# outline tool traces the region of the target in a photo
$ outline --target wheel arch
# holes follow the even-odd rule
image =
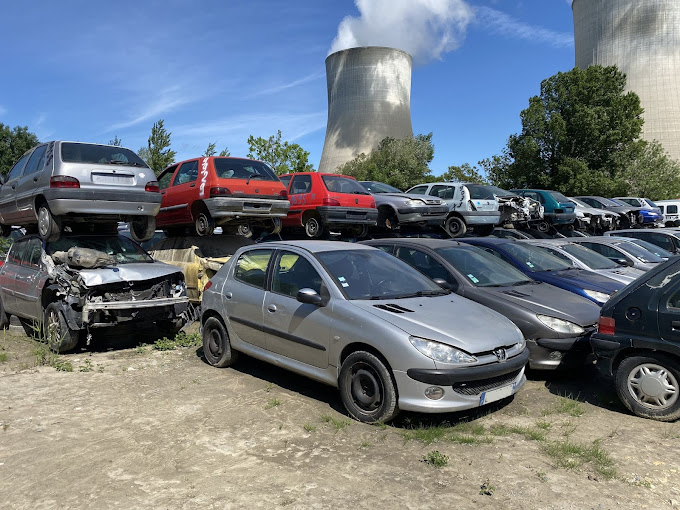
[[[309,209],[305,211],[304,211],[302,215],[301,216],[301,226],[305,224],[306,220],[313,216],[317,218],[321,224],[321,217],[317,210],[315,209]]]
[[[639,348],[629,347],[618,352],[612,362],[612,371],[616,372],[622,362],[625,358],[640,356],[642,357],[647,356],[652,356],[661,355],[674,361],[680,366],[680,356],[671,352],[648,348]]]
[[[37,222],[38,218],[38,214],[39,208],[44,204],[48,205],[47,204],[47,200],[43,194],[39,194],[34,197],[34,214]]]
[[[192,203],[190,210],[192,221],[195,221],[198,214],[203,211],[209,213],[208,207],[203,200],[197,200]]]

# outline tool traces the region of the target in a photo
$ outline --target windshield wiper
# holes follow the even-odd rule
[[[253,174],[251,174],[248,178],[246,182],[247,186],[249,183],[249,182],[251,179],[260,178],[260,179],[264,177],[261,174],[257,173]]]
[[[517,281],[511,284],[511,286],[519,286],[537,283],[540,283],[534,280],[527,280],[525,281]]]

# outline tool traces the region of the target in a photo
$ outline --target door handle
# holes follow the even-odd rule
[[[268,306],[268,311],[274,313],[272,312],[276,312],[277,308],[274,304]]]
[[[191,188],[195,187],[195,183],[193,183],[189,185],[191,186],[189,187],[193,187]]]
[[[233,297],[232,292],[227,292],[226,291],[225,296],[227,299],[231,299]]]
[[[672,330],[675,331],[680,331],[680,321],[672,321],[671,324]]]
[[[37,183],[38,182],[38,178],[36,176],[33,180],[34,183]]]

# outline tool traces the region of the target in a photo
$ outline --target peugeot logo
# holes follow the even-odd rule
[[[500,348],[493,350],[494,355],[496,356],[501,363],[505,362],[507,358],[507,355],[505,349],[501,348]]]

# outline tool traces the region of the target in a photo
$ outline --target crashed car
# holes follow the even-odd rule
[[[573,197],[591,207],[609,212],[618,214],[619,218],[619,223],[618,227],[623,228],[629,228],[638,224],[642,224],[643,220],[641,212],[641,208],[631,206],[627,204],[619,202],[599,196],[578,196]]]
[[[498,202],[498,209],[501,214],[501,225],[510,225],[516,228],[528,227],[543,221],[544,213],[544,209],[538,201],[528,197],[523,197],[517,194],[491,185],[473,184],[466,185],[470,191],[471,195],[482,198],[488,196],[494,196]]]
[[[188,305],[183,274],[179,268],[161,262],[157,262],[132,240],[119,235],[62,235],[58,241],[44,243],[37,235],[28,235],[14,242],[9,251],[6,262],[0,269],[0,327],[6,327],[12,314],[29,324],[47,340],[51,349],[58,352],[65,352],[75,348],[85,332],[90,343],[90,328],[109,327],[132,321],[156,322],[159,329],[176,329],[181,326],[182,316]]]
[[[618,228],[620,220],[619,214],[615,213],[593,207],[584,202],[572,197],[567,197],[575,206],[574,210],[577,216],[574,228],[597,234],[614,229]]]

